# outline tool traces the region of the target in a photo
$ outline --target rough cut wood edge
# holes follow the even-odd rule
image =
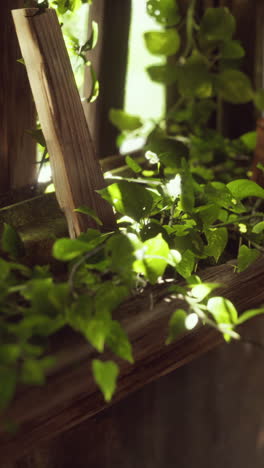
[[[20,431],[10,438],[2,434],[0,441],[0,462],[19,458],[31,450],[37,444],[49,439],[77,425],[101,411],[107,406],[92,379],[90,369],[92,359],[96,353],[81,339],[64,331],[55,342],[58,364],[53,374],[48,377],[45,388],[31,388],[20,391],[5,417],[20,423]],[[121,371],[117,391],[112,404],[134,391],[185,364],[211,349],[221,342],[221,337],[215,330],[204,327],[198,328],[187,334],[170,346],[165,346],[164,342],[168,329],[168,320],[177,305],[177,301],[165,302],[165,285],[153,287],[143,294],[128,301],[120,307],[115,316],[125,327],[133,344],[135,362],[133,366],[120,361]],[[264,269],[264,259],[262,258],[242,274],[235,274],[231,264],[206,269],[202,274],[203,279],[212,282],[219,282],[225,284],[218,292],[234,302],[240,312],[261,305],[264,301],[263,279]],[[153,299],[154,307],[150,309],[150,304]],[[110,358],[110,354],[105,354],[104,358]]]
[[[93,146],[84,113],[60,27],[55,10],[47,9],[43,14],[34,15],[38,9],[21,9],[12,11],[14,21],[23,57],[25,62],[30,83],[44,135],[47,143],[58,201],[66,216],[70,234],[73,238],[89,227],[95,227],[94,221],[89,217],[77,213],[73,210],[82,205],[86,205],[95,210],[102,221],[105,229],[113,229],[115,223],[112,208],[94,191],[103,187],[104,183],[102,172],[98,161],[95,156]]]

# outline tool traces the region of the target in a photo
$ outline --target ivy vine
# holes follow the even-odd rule
[[[4,226],[1,244],[3,253],[0,262],[0,410],[10,403],[18,383],[44,384],[46,370],[53,365],[53,359],[44,355],[48,338],[66,325],[83,335],[99,354],[108,348],[117,356],[133,364],[133,349],[125,332],[112,313],[126,299],[141,292],[148,285],[169,279],[168,294],[185,300],[185,307],[174,311],[170,319],[167,345],[182,333],[200,323],[210,325],[222,333],[226,341],[241,339],[237,327],[242,323],[264,312],[263,306],[239,315],[234,304],[227,299],[213,293],[220,285],[203,282],[199,276],[199,269],[238,258],[233,267],[239,273],[245,270],[264,252],[264,189],[247,177],[257,136],[253,131],[233,141],[223,136],[219,116],[223,102],[242,103],[253,101],[260,110],[264,109],[263,90],[254,91],[249,79],[240,69],[244,48],[234,37],[236,24],[235,19],[227,8],[208,8],[199,19],[195,1],[191,1],[185,16],[175,0],[147,0],[147,10],[164,28],[160,31],[148,31],[144,37],[146,46],[153,55],[174,56],[175,60],[148,67],[148,74],[153,81],[177,86],[179,98],[160,122],[155,122],[148,136],[144,150],[145,164],[140,164],[131,156],[126,156],[126,163],[134,174],[130,179],[107,174],[108,186],[98,193],[111,204],[116,213],[118,225],[117,231],[102,234],[99,230],[102,222],[89,207],[79,207],[79,211],[93,218],[98,225],[98,229],[89,229],[76,239],[62,238],[53,243],[53,256],[68,266],[68,277],[62,281],[52,277],[49,267],[34,266],[30,269],[22,263],[25,247],[18,233],[9,225]],[[115,390],[119,371],[117,363],[96,358],[92,363],[93,375],[106,400],[110,400]],[[111,109],[110,118],[123,135],[140,131],[143,123],[139,117],[130,115],[120,109]],[[63,12],[74,7],[77,2],[57,1],[57,7]],[[217,131],[207,124],[214,113],[217,117]],[[83,48],[75,48],[83,53],[93,42],[92,36]],[[181,279],[185,279],[185,286],[178,286]]]

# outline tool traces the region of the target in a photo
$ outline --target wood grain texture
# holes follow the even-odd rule
[[[33,388],[20,391],[6,416],[20,423],[20,431],[10,439],[2,433],[0,444],[0,462],[4,463],[7,459],[16,459],[33,449],[36,444],[54,437],[90,418],[107,407],[92,379],[90,371],[91,360],[96,354],[88,345],[74,335],[68,334],[67,330],[56,339],[56,353],[58,357],[58,364],[53,374],[49,376],[45,388]],[[121,370],[117,391],[112,404],[147,384],[187,363],[211,349],[221,342],[221,337],[216,331],[203,327],[192,331],[170,346],[165,346],[164,342],[168,329],[168,320],[177,305],[176,301],[164,302],[165,291],[163,285],[151,289],[155,306],[150,309],[150,289],[138,297],[132,299],[121,306],[115,315],[121,322],[127,331],[133,346],[135,362],[133,366],[120,362]],[[263,280],[264,262],[262,258],[251,268],[240,274],[235,274],[230,264],[212,268],[204,271],[202,275],[205,280],[221,282],[225,285],[219,292],[233,301],[240,311],[258,306],[264,302]],[[248,293],[242,295],[241,290]]]
[[[55,11],[51,9],[42,14],[34,16],[36,9],[20,9],[12,12],[19,41],[42,128],[47,143],[58,201],[66,216],[70,234],[73,238],[89,227],[95,227],[95,222],[90,218],[72,211],[82,205],[86,205],[95,210],[102,221],[105,229],[112,229],[115,224],[114,217],[111,207],[94,191],[104,186],[103,176],[98,161],[95,156],[93,146],[76,85],[59,23]]]
[[[95,49],[87,53],[87,59],[91,60],[100,84],[100,91],[99,96],[95,102],[91,103],[84,103],[85,113],[95,146],[96,153],[100,158],[104,158],[110,154],[117,151],[116,140],[119,132],[110,122],[108,116],[110,108],[123,108],[124,104],[125,84],[127,67],[128,45],[129,31],[131,11],[131,0],[97,0],[90,6],[89,13],[89,33],[91,29],[92,21],[97,21],[99,28],[99,33],[98,42]],[[89,96],[91,88],[91,80],[89,68],[87,68],[85,73],[84,96]]]
[[[1,45],[0,64],[0,166],[0,193],[34,183],[36,176],[36,144],[32,137],[25,132],[35,127],[36,117],[36,112],[26,73],[25,67],[17,61],[21,56],[10,9],[15,8],[23,7],[23,0],[10,0],[1,3],[0,26],[0,41]]]

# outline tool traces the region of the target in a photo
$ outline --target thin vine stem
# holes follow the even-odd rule
[[[191,0],[190,5],[187,12],[186,23],[186,46],[184,51],[182,55],[182,58],[187,58],[192,48],[193,38],[193,30],[195,23],[194,18],[196,6],[196,0]]]
[[[226,227],[235,224],[245,221],[247,221],[253,218],[264,218],[264,213],[259,212],[257,213],[251,214],[246,216],[240,217],[232,221],[224,223],[219,223],[211,225],[211,227],[215,228]]]

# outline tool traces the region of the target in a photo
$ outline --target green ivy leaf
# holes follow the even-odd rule
[[[95,359],[92,362],[92,370],[94,378],[96,382],[103,394],[106,401],[110,401],[115,391],[116,387],[116,383],[119,372],[119,368],[118,368],[117,364],[112,361],[105,361],[105,362]]]
[[[115,354],[125,360],[132,364],[134,361],[132,353],[132,348],[127,336],[124,330],[118,321],[112,321],[106,340],[106,343]]]
[[[98,236],[93,239],[89,241],[85,242],[85,237],[86,233],[82,237],[84,240],[64,238],[58,239],[53,246],[53,255],[56,259],[64,261],[69,261],[96,248],[98,246],[105,241],[105,236]]]
[[[11,269],[9,263],[4,260],[0,258],[0,281],[5,281],[9,275]]]
[[[0,410],[2,410],[6,408],[12,399],[14,395],[15,391],[17,378],[15,369],[13,368],[6,367],[2,366],[0,366]]]
[[[45,374],[46,370],[53,366],[54,362],[54,359],[48,357],[41,359],[28,359],[24,361],[21,371],[21,379],[23,383],[28,384],[43,385],[45,382]]]
[[[143,218],[146,218],[150,212],[152,207],[153,201],[150,191],[149,191],[141,185],[130,182],[124,181],[120,181],[120,182],[112,184],[106,188],[97,191],[103,198],[112,204],[119,213],[126,215],[132,218],[137,221]]]
[[[151,54],[158,55],[163,55],[167,56],[174,55],[178,50],[180,46],[180,37],[176,29],[169,29],[162,31],[152,31],[144,33],[144,37],[147,49]]]
[[[157,236],[144,242],[140,248],[134,253],[137,259],[134,263],[133,267],[136,272],[142,273],[147,277],[151,284],[155,284],[158,278],[158,277],[162,276],[170,260],[169,257],[169,252],[170,250],[166,241],[163,239],[161,234],[158,234]]]
[[[142,171],[142,169],[140,165],[132,158],[128,155],[125,158],[126,164],[131,168],[133,172],[138,173]]]
[[[178,69],[178,85],[180,94],[184,97],[188,98],[192,98],[196,97],[202,99],[211,97],[213,94],[213,80],[211,74],[210,74],[206,65],[202,63],[187,63]]]
[[[253,233],[258,234],[262,233],[264,230],[264,221],[262,221],[258,223],[254,225],[254,226],[252,230]]]
[[[82,328],[82,332],[86,338],[97,351],[103,352],[107,336],[110,330],[111,322],[111,317],[107,314],[101,314],[101,317],[92,318],[92,319],[88,321],[86,325]]]
[[[259,89],[254,95],[254,100],[255,106],[256,106],[258,110],[262,112],[264,109],[264,89]]]
[[[5,365],[15,364],[21,353],[21,349],[19,345],[15,344],[11,344],[9,343],[7,344],[1,344],[0,347],[0,362]]]
[[[73,211],[87,215],[96,221],[97,224],[101,226],[103,225],[102,221],[100,220],[95,211],[90,208],[86,206],[81,206]]]
[[[215,204],[207,204],[199,207],[195,209],[195,213],[198,214],[198,215],[202,222],[205,228],[213,224],[218,218],[220,211],[220,207]]]
[[[186,332],[186,328],[185,324],[187,316],[186,312],[182,309],[177,309],[172,315],[169,322],[169,334],[167,340],[166,338],[166,343],[167,345],[171,343],[181,335]]]
[[[213,290],[220,287],[221,285],[218,283],[203,283],[199,284],[196,284],[192,287],[191,292],[192,296],[199,300],[199,301],[203,301]],[[191,283],[190,286],[192,286]]]
[[[113,125],[114,125],[121,131],[132,131],[137,129],[141,127],[142,126],[142,122],[140,118],[140,117],[126,113],[126,112],[120,109],[116,109],[112,108],[109,112],[109,118]]]
[[[10,255],[15,258],[24,256],[25,254],[25,250],[24,245],[20,236],[13,226],[10,225],[6,223],[4,223],[4,229],[2,235],[1,241],[2,249]]]
[[[179,23],[181,16],[180,18],[179,8],[176,0],[147,0],[147,10],[148,14],[156,19],[156,21],[164,25],[169,26],[177,25]]]
[[[58,11],[60,14],[64,14],[68,11],[74,12],[77,8],[79,8],[81,4],[81,0],[56,0],[56,4],[58,9]]]
[[[237,321],[237,311],[235,307],[231,301],[225,298],[221,297],[213,297],[208,300],[207,307],[208,311],[211,313],[218,324],[235,324]]]
[[[114,272],[116,272],[126,281],[131,282],[133,277],[132,267],[134,259],[134,249],[128,237],[123,234],[115,234],[108,240],[106,245],[107,251],[110,255],[109,256],[111,268]]]
[[[206,198],[208,202],[212,202],[220,207],[234,212],[235,213],[242,213],[245,211],[245,207],[242,204],[232,193],[229,188],[225,184],[217,182],[213,182],[206,185],[204,190]]]
[[[245,51],[239,41],[233,40],[229,40],[231,41],[226,41],[221,44],[220,49],[221,57],[224,59],[238,59],[244,57],[245,53]]]
[[[236,28],[236,22],[234,17],[227,8],[223,8],[207,8],[203,17],[201,21],[200,30],[200,36],[207,41],[225,41],[232,38]]]
[[[214,258],[217,263],[224,250],[227,244],[228,238],[228,233],[227,228],[223,227],[221,228],[212,229],[206,232],[206,236],[208,244],[209,245],[205,247],[205,251],[206,255],[214,257]]]
[[[247,268],[260,256],[260,252],[258,250],[249,248],[245,245],[243,245],[239,248],[238,259],[238,272],[242,272],[243,271]]]
[[[232,181],[227,184],[227,187],[235,198],[239,200],[253,196],[255,197],[264,198],[264,189],[254,181],[245,179],[238,179]]]
[[[182,277],[186,279],[187,278],[191,275],[194,269],[195,263],[195,257],[193,253],[189,250],[187,250],[182,254],[182,258],[180,263],[176,266],[176,270]]]
[[[232,103],[237,104],[247,103],[252,100],[254,96],[252,86],[250,81],[247,75],[240,71],[231,69],[226,69],[220,73],[217,77],[216,82],[220,96],[225,100]]]
[[[166,63],[168,64],[160,65],[154,65],[150,66],[147,68],[147,72],[151,80],[155,82],[160,83],[167,85],[171,85],[177,81],[178,71],[178,67],[174,64]]]
[[[256,131],[251,131],[253,132],[248,132],[240,136],[240,139],[245,146],[246,146],[248,150],[252,151],[255,150],[257,142],[257,135]]]
[[[100,316],[106,312],[111,312],[119,306],[124,299],[126,299],[129,293],[127,286],[121,285],[116,285],[113,287],[112,281],[105,281],[98,287],[95,298],[95,305],[97,316]]]

